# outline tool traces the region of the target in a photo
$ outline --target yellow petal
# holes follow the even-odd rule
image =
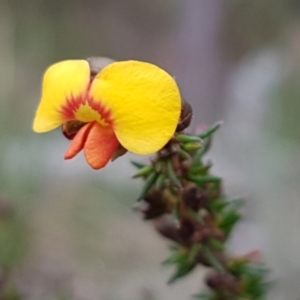
[[[156,66],[148,63],[135,61],[125,61],[112,63],[106,67],[97,75],[92,84],[90,92],[95,101],[100,102],[110,114],[110,118],[113,120],[112,125],[115,131],[117,137],[122,146],[132,152],[139,154],[148,154],[153,153],[161,149],[170,139],[174,133],[180,116],[181,104],[180,92],[175,81],[168,73]]]
[[[86,93],[90,78],[90,71],[88,62],[84,60],[69,60],[57,63],[49,67],[45,73],[43,81],[42,92],[42,97],[38,108],[36,114],[33,125],[33,130],[36,132],[44,132],[49,131],[59,126],[68,119],[68,113],[72,113],[72,105],[80,100],[83,101]]]

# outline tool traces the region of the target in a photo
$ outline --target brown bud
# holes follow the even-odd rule
[[[211,236],[215,239],[223,242],[224,240],[225,242],[226,237],[224,232],[221,230],[217,228],[213,228],[215,229],[212,229]]]
[[[169,239],[174,241],[178,242],[178,228],[175,223],[173,219],[169,216],[165,216],[158,219],[154,220],[154,225],[156,229],[160,234]]]
[[[127,149],[126,149],[121,145],[120,144],[113,154],[113,157],[112,155],[111,161],[113,161],[117,159],[118,157],[122,156],[127,153]]]
[[[206,226],[210,227],[214,227],[215,222],[214,218],[206,209],[202,209],[200,212],[201,218],[202,216],[203,221],[206,225]]]
[[[188,245],[190,245],[192,242],[192,238],[195,232],[196,226],[195,222],[190,219],[182,219],[178,231],[178,238],[181,244]]]
[[[104,57],[90,57],[86,59],[88,61],[90,68],[91,79],[92,79],[105,67],[110,64],[114,62],[112,59]]]
[[[206,241],[210,239],[212,237],[213,233],[213,229],[209,227],[204,227],[201,231],[201,232],[203,236],[203,240]]]
[[[182,198],[185,205],[189,208],[195,211],[197,211],[201,208],[205,207],[207,204],[209,199],[206,191],[200,188],[194,186],[190,188],[185,190],[183,193]]]
[[[195,243],[199,243],[203,242],[203,237],[204,237],[201,231],[196,231],[193,236],[192,238],[192,242]]]
[[[158,153],[158,157],[161,158],[167,158],[172,156],[177,153],[178,153],[178,146],[172,143],[172,138]]]
[[[236,277],[229,273],[223,272],[225,273],[219,273],[213,272],[207,276],[206,281],[207,284],[211,289],[221,291],[226,291],[233,294],[238,294],[239,292],[239,281]]]
[[[191,106],[186,100],[182,99],[181,115],[180,116],[179,122],[176,129],[176,132],[178,132],[182,131],[190,125],[193,115],[192,108]]]
[[[144,216],[144,219],[151,219],[159,217],[165,214],[170,212],[171,208],[163,192],[155,189],[152,189],[144,198],[144,200],[147,205],[141,210]]]
[[[203,264],[202,265],[207,267],[211,267],[211,263],[210,262],[205,255],[201,252],[197,257],[197,261],[199,264]]]
[[[187,174],[189,171],[191,167],[192,162],[190,161],[192,160],[186,159],[182,161],[181,164],[181,168],[184,174]]]

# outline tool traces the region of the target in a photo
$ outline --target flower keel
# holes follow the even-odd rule
[[[113,156],[115,151],[118,147],[119,143],[113,130],[110,126],[102,126],[95,122],[90,131],[87,138],[84,148],[84,152],[86,160],[91,167],[96,170],[105,167],[106,165]]]
[[[66,159],[70,159],[77,155],[83,149],[86,160],[91,167],[96,170],[104,167],[109,161],[113,156],[115,152],[119,145],[119,143],[111,127],[109,126],[103,126],[96,122],[91,122],[82,127],[78,132],[72,141],[64,157]]]
[[[65,154],[64,158],[66,159],[70,159],[77,155],[83,149],[89,133],[93,125],[93,123],[88,123],[81,128],[75,136]]]

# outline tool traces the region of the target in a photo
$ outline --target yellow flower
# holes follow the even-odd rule
[[[65,159],[73,158],[79,151],[84,150],[86,160],[92,168],[99,169],[105,166],[112,157],[117,148],[122,146],[129,151],[138,154],[151,154],[161,149],[170,139],[174,133],[179,120],[181,105],[181,100],[179,91],[175,81],[168,73],[153,64],[136,61],[124,61],[111,63],[105,67],[97,74],[92,74],[88,60],[69,60],[56,63],[47,69],[44,76],[42,90],[42,97],[34,119],[33,128],[34,132],[46,132],[75,120],[82,126],[73,139],[65,155]]]

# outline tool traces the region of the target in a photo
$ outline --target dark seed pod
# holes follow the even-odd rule
[[[62,131],[64,135],[67,139],[72,140],[80,129],[86,124],[86,123],[75,120],[71,121],[69,121],[63,124],[62,129]]]
[[[191,106],[186,100],[182,99],[182,103],[180,119],[176,129],[176,132],[180,132],[182,131],[190,125],[193,115],[192,107]]]
[[[86,59],[88,61],[90,68],[91,75],[91,79],[92,79],[105,67],[110,64],[114,62],[115,61],[109,58],[103,57],[90,57]]]

